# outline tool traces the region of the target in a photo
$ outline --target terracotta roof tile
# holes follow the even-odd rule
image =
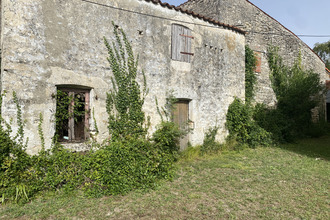
[[[237,32],[242,34],[246,34],[248,32],[246,32],[241,29],[231,25],[225,24],[223,23],[210,18],[194,12],[189,10],[182,9],[182,8],[171,5],[167,3],[164,3],[159,0],[144,0],[144,1],[153,3],[169,9],[173,9],[180,12],[185,14],[190,15],[197,18],[205,21],[215,25],[220,26],[225,28],[230,29]]]

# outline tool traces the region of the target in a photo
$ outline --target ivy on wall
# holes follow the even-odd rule
[[[257,59],[256,58],[254,54],[253,50],[250,49],[248,45],[246,45],[245,48],[245,98],[246,102],[250,102],[253,100],[254,94],[254,88],[257,80],[255,72]]]
[[[123,30],[113,23],[113,32],[115,37],[115,41],[111,46],[106,38],[103,39],[108,50],[109,57],[107,58],[113,74],[112,81],[112,88],[107,95],[106,106],[109,117],[108,120],[109,123],[108,128],[112,139],[124,139],[130,136],[135,136],[140,137],[145,135],[148,129],[145,125],[145,114],[142,109],[148,90],[146,86],[146,78],[143,70],[142,75],[144,80],[142,86],[142,92],[139,84],[137,83],[136,79],[138,72],[138,58],[135,58],[132,48]]]

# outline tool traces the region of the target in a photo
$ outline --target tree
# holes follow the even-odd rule
[[[327,68],[330,69],[330,39],[329,41],[322,43],[317,43],[315,44],[313,49],[321,58],[325,63]]]
[[[282,58],[278,53],[278,48],[274,47],[270,47],[268,50],[268,61],[271,73],[270,77],[273,89],[275,93],[277,101],[276,112],[272,112],[268,114],[270,120],[264,120],[269,125],[263,127],[274,134],[274,131],[267,129],[271,127],[274,128],[274,123],[279,125],[277,127],[280,131],[276,133],[284,135],[281,139],[286,141],[290,141],[290,139],[300,136],[307,132],[309,127],[311,126],[311,110],[319,105],[322,97],[324,87],[320,80],[319,75],[311,70],[304,70],[301,64],[301,54],[292,67],[286,66]],[[274,121],[274,116],[278,118]],[[285,124],[281,122],[285,119]]]

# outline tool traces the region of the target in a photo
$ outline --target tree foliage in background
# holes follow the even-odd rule
[[[138,58],[135,58],[132,48],[123,30],[113,23],[113,32],[116,40],[110,45],[106,38],[103,39],[108,50],[109,57],[107,58],[113,74],[112,81],[112,88],[107,95],[107,112],[109,116],[109,123],[108,128],[112,139],[121,138],[125,138],[129,136],[134,136],[138,137],[146,134],[147,130],[145,126],[145,115],[142,109],[145,97],[148,92],[144,71],[142,71],[143,79],[142,93],[141,95],[140,86],[136,80],[138,72]]]
[[[327,68],[330,69],[330,39],[329,41],[322,43],[317,43],[315,44],[313,49],[321,58],[325,63]]]

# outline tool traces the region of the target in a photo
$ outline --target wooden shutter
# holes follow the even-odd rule
[[[172,59],[175,60],[181,60],[181,56],[180,52],[181,48],[181,43],[179,35],[182,28],[182,26],[177,25],[173,24],[172,27]]]
[[[191,52],[192,42],[191,42],[193,38],[191,35],[191,30],[183,26],[175,24],[173,24],[172,27],[172,59],[184,62],[191,62],[191,56],[193,55]]]

